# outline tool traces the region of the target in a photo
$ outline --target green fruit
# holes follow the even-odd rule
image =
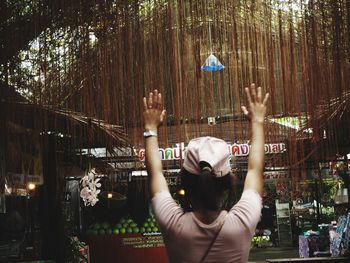
[[[111,229],[107,229],[106,232],[107,235],[111,235],[112,234],[112,230]]]
[[[123,228],[127,228],[128,226],[128,224],[127,223],[123,223],[122,226]]]
[[[122,224],[118,223],[118,225],[117,223],[115,227],[119,229],[123,228],[122,227]]]
[[[155,227],[155,225],[152,221],[150,224],[149,222],[149,227],[151,227],[151,228]]]
[[[152,232],[159,232],[158,227],[153,227],[152,230]]]
[[[152,228],[148,227],[147,226],[146,231],[147,233],[151,233],[152,232]]]
[[[105,222],[103,223],[102,223],[101,227],[105,229],[111,228],[110,227],[109,223]]]
[[[118,235],[120,232],[118,228],[115,228],[113,231],[114,234]]]
[[[132,233],[133,232],[132,228],[128,227],[126,230],[127,233]]]
[[[149,225],[146,221],[143,226],[146,228],[150,226]]]
[[[121,218],[120,221],[121,225],[122,224],[126,222],[125,218]]]
[[[138,226],[137,225],[136,223],[132,223],[131,222],[130,227],[134,228]]]
[[[121,228],[120,231],[121,234],[125,234],[126,233],[126,229],[125,228]]]
[[[135,228],[132,228],[133,233],[139,233],[139,231],[140,231],[138,227],[133,227]]]
[[[133,220],[131,219],[127,219],[127,223],[129,224],[133,223]]]
[[[105,235],[106,233],[105,229],[100,229],[99,232],[100,235]]]
[[[146,230],[145,227],[141,227],[140,230],[141,233],[145,233]]]

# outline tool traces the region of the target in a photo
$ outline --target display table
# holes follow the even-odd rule
[[[162,236],[159,235],[125,234],[123,235],[112,235],[90,236],[86,239],[89,246],[91,262],[106,263],[133,263],[137,262],[150,263],[168,263],[167,255],[163,241]]]
[[[294,263],[300,262],[304,263],[309,262],[316,262],[321,263],[319,262],[325,263],[332,262],[347,263],[349,262],[349,258],[345,257],[316,257],[312,258],[293,258],[275,259],[266,259],[266,262],[273,263],[296,262]]]

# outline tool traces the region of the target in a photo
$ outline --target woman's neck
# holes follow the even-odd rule
[[[194,209],[193,212],[195,214],[196,218],[200,220],[202,223],[206,224],[210,224],[214,221],[216,220],[219,215],[221,211],[207,210],[198,210]]]
[[[219,215],[221,211],[218,209],[214,210],[210,210],[205,208],[198,202],[194,202],[196,201],[192,202],[193,208],[193,212],[197,218],[198,219],[205,224],[209,224],[213,222]]]

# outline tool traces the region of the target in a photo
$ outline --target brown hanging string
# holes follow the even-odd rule
[[[110,148],[132,146],[138,149],[143,147],[142,126],[142,97],[155,88],[163,93],[168,119],[160,131],[160,143],[162,147],[173,147],[176,143],[187,142],[194,137],[206,135],[218,136],[230,142],[246,142],[249,138],[248,122],[242,115],[240,107],[246,103],[243,89],[253,81],[271,94],[266,125],[266,143],[286,143],[286,152],[266,157],[269,167],[289,167],[304,169],[308,160],[317,163],[337,154],[344,154],[350,143],[339,129],[349,123],[350,64],[349,1],[263,1],[259,0],[237,1],[202,1],[73,1],[53,6],[49,13],[43,11],[53,23],[45,25],[39,16],[34,18],[38,30],[29,42],[24,34],[14,34],[12,39],[19,43],[28,43],[27,47],[19,50],[11,61],[0,61],[3,66],[2,83],[24,96],[27,107],[17,102],[7,118],[25,132],[27,127],[33,132],[53,130],[69,136],[64,146],[74,153],[76,149],[105,146]],[[200,67],[210,51],[214,52],[226,67],[223,71],[211,73],[201,71]],[[274,123],[271,118],[294,117],[300,121],[300,130]],[[208,126],[208,117],[215,117],[216,124]],[[39,115],[34,114],[36,107],[42,109]],[[280,119],[281,124],[288,124],[288,119]]]

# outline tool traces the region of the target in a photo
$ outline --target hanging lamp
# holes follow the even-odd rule
[[[212,51],[212,47],[211,28],[211,24],[210,26],[211,21],[208,20],[208,35],[209,41],[210,55],[206,58],[205,63],[201,66],[201,70],[210,72],[214,72],[223,70],[225,67],[213,53]],[[207,5],[207,10],[209,10],[208,7]]]
[[[223,70],[225,68],[224,66],[218,59],[215,55],[211,54],[210,54],[205,61],[205,63],[201,66],[201,70],[206,71],[213,72]]]

